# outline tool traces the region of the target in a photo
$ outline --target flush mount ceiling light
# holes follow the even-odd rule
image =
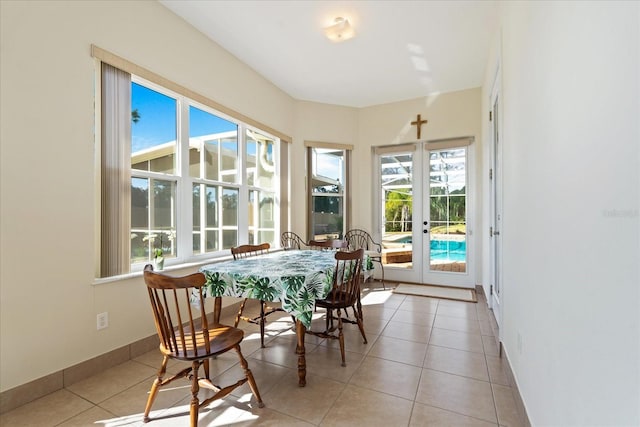
[[[347,40],[355,36],[355,32],[348,19],[341,17],[337,17],[332,25],[327,27],[324,29],[326,37],[334,42],[339,42]]]

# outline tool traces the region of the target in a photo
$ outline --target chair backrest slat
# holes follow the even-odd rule
[[[173,350],[173,351],[177,351],[178,347],[178,338],[175,333],[175,329],[171,315],[171,307],[168,301],[166,294],[167,290],[163,289],[159,291],[163,299],[159,300],[162,308],[161,313],[163,314],[163,318],[161,320],[164,325],[164,330],[166,335],[169,342],[169,348]]]
[[[208,321],[206,315],[200,317],[201,327],[204,335],[205,343],[205,349],[208,354],[211,350],[210,347],[210,341]],[[197,288],[199,296],[200,312],[205,314],[206,312],[204,305],[204,296],[202,291],[202,287]],[[190,299],[190,295],[188,295],[186,299]]]
[[[245,245],[241,245],[236,247],[232,247],[231,250],[234,260],[260,255],[268,253],[270,247],[270,243],[260,243],[262,244],[254,245],[249,244]]]
[[[167,348],[172,348],[172,344],[170,330],[167,324],[165,313],[165,311],[161,302],[159,293],[164,291],[148,288],[148,292],[150,297],[153,312],[157,330],[162,345]]]
[[[178,337],[180,341],[180,345],[182,349],[183,353],[186,353],[188,344],[185,334],[183,321],[181,313],[181,310],[177,309],[176,311],[177,321],[177,328],[179,331]],[[172,291],[173,297],[173,303],[175,307],[180,307],[176,289]],[[176,329],[172,324],[172,330]],[[194,325],[191,321],[189,325]],[[187,305],[189,310],[191,306]],[[193,330],[192,326],[190,329]],[[175,337],[175,331],[174,334]]]

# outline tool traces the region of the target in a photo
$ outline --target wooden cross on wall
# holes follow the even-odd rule
[[[416,121],[413,121],[412,120],[411,125],[416,125],[417,127],[417,139],[420,139],[421,135],[421,128],[422,124],[425,124],[429,121],[427,120],[421,120],[421,115],[419,114],[418,113]]]

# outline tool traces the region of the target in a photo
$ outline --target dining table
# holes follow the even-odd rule
[[[214,312],[214,322],[219,322],[221,307],[221,297],[227,296],[232,297],[249,298],[272,302],[281,302],[281,308],[295,318],[295,328],[297,337],[296,352],[298,359],[298,385],[303,388],[306,384],[306,363],[304,342],[306,331],[311,325],[316,299],[321,299],[327,296],[332,287],[333,275],[336,264],[334,251],[306,250],[287,250],[268,253],[253,257],[214,263],[201,266],[200,271],[205,275],[206,281],[203,290],[203,297],[215,297]]]

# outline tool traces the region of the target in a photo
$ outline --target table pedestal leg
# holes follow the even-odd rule
[[[214,304],[213,319],[214,325],[218,325],[220,323],[221,307],[221,297],[215,297]]]
[[[296,326],[297,342],[296,353],[298,356],[298,368],[299,386],[303,388],[306,384],[306,365],[305,350],[304,341],[306,332],[306,328],[300,320],[296,320]]]

